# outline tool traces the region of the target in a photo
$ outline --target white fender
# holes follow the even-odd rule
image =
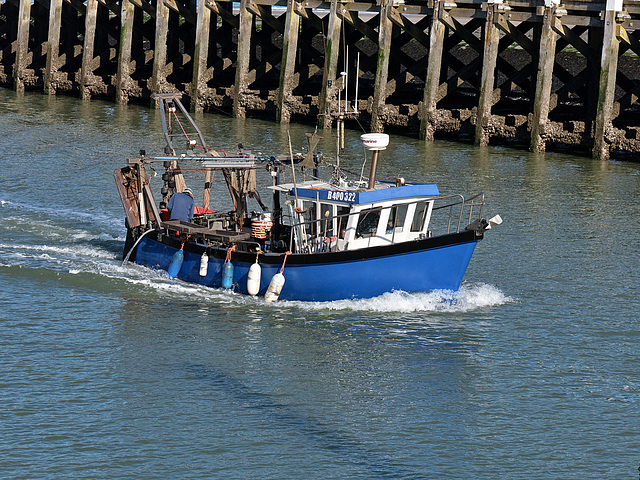
[[[208,262],[209,258],[205,251],[201,256],[200,267],[199,273],[201,277],[205,277],[207,275],[208,271]]]
[[[276,273],[272,278],[266,293],[265,296],[265,301],[270,303],[277,301],[282,289],[285,282],[284,274],[280,273]]]
[[[247,278],[247,290],[250,295],[254,296],[258,294],[260,288],[261,272],[261,267],[258,263],[254,263],[250,267]]]

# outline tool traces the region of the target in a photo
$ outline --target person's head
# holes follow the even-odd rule
[[[183,193],[185,193],[192,197],[193,199],[193,193],[191,189],[189,188],[185,188],[183,191]]]

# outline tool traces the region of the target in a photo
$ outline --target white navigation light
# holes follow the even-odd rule
[[[502,219],[499,215],[495,215],[495,216],[488,220],[488,224],[485,228],[485,230],[488,230],[495,226],[499,225],[502,223]]]
[[[378,151],[379,150],[384,150],[389,144],[389,135],[382,133],[370,133],[368,134],[364,134],[360,137],[364,147],[368,150]]]

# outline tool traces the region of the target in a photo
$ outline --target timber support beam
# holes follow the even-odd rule
[[[488,145],[490,136],[491,120],[491,111],[494,101],[494,88],[496,64],[500,37],[498,28],[496,24],[498,19],[499,13],[498,8],[499,4],[488,3],[486,13],[486,20],[484,26],[484,48],[481,79],[478,105],[477,109],[475,133],[475,145]]]
[[[385,0],[380,6],[380,13],[378,37],[378,50],[374,92],[371,108],[371,123],[370,128],[372,132],[382,132],[384,129],[384,117],[385,105],[387,94],[387,84],[393,25],[388,14],[388,10],[393,8],[392,4],[392,0]]]
[[[236,67],[233,102],[233,115],[237,118],[244,118],[246,114],[244,100],[244,96],[248,83],[249,65],[251,42],[251,35],[253,16],[249,9],[252,0],[241,0],[239,14],[239,26],[237,52]]]
[[[366,130],[417,134],[426,141],[441,138],[475,140],[475,144],[506,143],[542,152],[550,148],[570,148],[603,160],[618,152],[640,153],[640,0],[428,0],[413,2],[398,0],[353,1],[343,0],[241,0],[202,0],[0,0],[0,86],[20,91],[38,89],[49,95],[71,94],[83,97],[148,104],[153,93],[184,91],[194,111],[221,111],[239,117],[254,115],[286,123],[298,118],[317,123],[318,127],[331,128],[331,115],[348,108],[348,121],[357,107],[358,121]]]
[[[289,123],[290,119],[290,105],[293,89],[297,82],[295,71],[299,30],[300,30],[300,15],[295,12],[295,0],[288,0],[283,38],[282,55],[276,115],[276,120],[281,123]]]
[[[202,0],[198,3],[197,10],[196,36],[195,43],[193,65],[193,70],[191,84],[191,98],[190,109],[194,112],[203,112],[202,99],[207,87],[206,84],[210,77],[207,71],[207,61],[209,50],[209,43],[211,16],[211,11]]]
[[[131,53],[133,34],[133,29],[135,10],[135,5],[127,0],[123,0],[120,15],[121,24],[120,29],[120,47],[118,61],[118,68],[116,82],[116,102],[122,104],[127,104],[129,100],[129,87],[132,82],[131,77]]]
[[[619,40],[617,36],[618,27],[616,19],[616,12],[622,10],[622,0],[608,0],[604,21],[604,33],[600,72],[597,109],[595,123],[593,153],[593,157],[603,160],[608,160],[610,153],[607,138],[613,128],[612,122],[614,106],[619,47]]]
[[[169,93],[166,77],[167,63],[167,38],[169,27],[170,8],[163,1],[159,0],[156,5],[155,18],[155,30],[154,51],[151,82],[151,89],[152,93]]]
[[[19,9],[17,31],[17,43],[14,67],[13,68],[13,80],[14,90],[19,93],[24,92],[24,80],[28,63],[29,49],[29,35],[31,8],[31,0],[20,0]]]
[[[46,56],[46,67],[44,77],[44,92],[51,95],[56,93],[55,81],[60,62],[59,57],[59,50],[62,7],[62,0],[50,0],[49,22],[47,47]]]
[[[530,149],[537,153],[544,152],[546,148],[545,139],[545,130],[549,115],[553,74],[553,67],[555,63],[555,56],[557,35],[553,28],[556,20],[555,14],[557,5],[553,3],[544,8],[543,15],[544,19],[541,32],[541,37],[539,51],[539,58],[536,79],[536,85],[533,116],[532,120]]]
[[[319,119],[318,123],[321,128],[331,128],[332,123],[330,114],[337,97],[337,72],[340,42],[340,34],[342,26],[342,22],[341,18],[338,14],[339,5],[337,0],[331,0],[329,15],[327,37],[325,48],[324,66],[321,89],[319,99]]]
[[[444,0],[434,0],[434,5],[429,42],[428,66],[425,81],[424,93],[422,107],[420,133],[420,137],[427,141],[433,141],[436,128],[437,103],[440,99],[439,91],[443,49],[446,25],[440,21],[440,17],[445,14],[444,9]]]

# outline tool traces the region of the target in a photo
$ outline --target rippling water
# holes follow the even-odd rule
[[[53,478],[261,478],[286,479],[636,478],[638,471],[640,362],[638,358],[640,261],[637,233],[640,169],[639,163],[597,161],[563,154],[536,155],[506,148],[480,148],[442,142],[429,145],[397,136],[381,159],[383,173],[439,184],[442,193],[485,191],[488,214],[500,213],[505,222],[479,244],[460,292],[390,293],[374,299],[323,303],[283,302],[273,305],[235,294],[186,284],[138,266],[120,264],[124,238],[123,213],[111,172],[142,147],[151,153],[163,147],[158,114],[145,108],[0,91],[3,164],[0,191],[0,478]],[[198,119],[210,144],[232,149],[238,143],[272,153],[287,152],[287,128],[267,122],[204,115]],[[344,165],[361,170],[358,132],[351,132],[347,149],[357,160]],[[291,125],[292,138],[302,138],[307,127]],[[332,141],[326,138],[320,148],[332,157]]]

